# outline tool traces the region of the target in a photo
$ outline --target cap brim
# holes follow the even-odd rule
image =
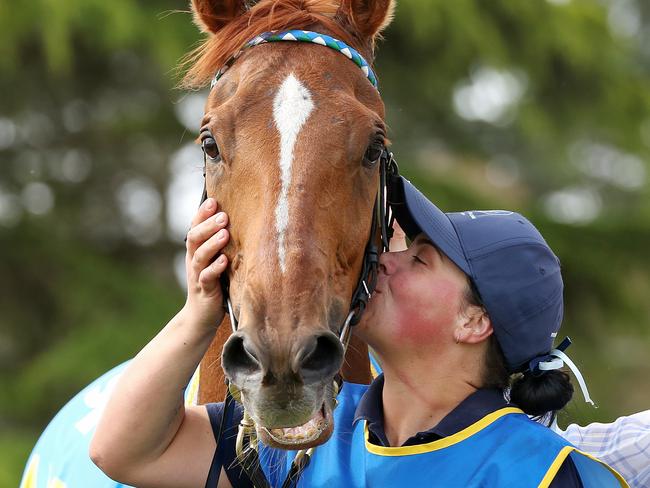
[[[392,211],[396,219],[409,238],[414,239],[419,233],[423,233],[450,259],[471,278],[471,270],[464,253],[460,241],[452,223],[445,213],[432,203],[413,185],[404,177],[400,176],[394,180],[389,197]]]

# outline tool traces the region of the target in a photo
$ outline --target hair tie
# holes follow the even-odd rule
[[[538,377],[543,375],[548,371],[561,369],[566,364],[573,373],[577,380],[586,402],[594,406],[595,405],[589,394],[585,381],[577,366],[564,352],[572,343],[569,337],[566,337],[557,348],[551,350],[548,354],[534,358],[529,363],[529,369],[525,372],[530,372],[533,376]]]

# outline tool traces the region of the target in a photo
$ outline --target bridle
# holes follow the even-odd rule
[[[398,176],[399,170],[392,153],[384,146],[375,162],[379,164],[379,184],[374,204],[370,231],[365,249],[360,276],[352,297],[348,314],[338,332],[339,338],[345,353],[351,336],[351,328],[359,322],[376,286],[380,252],[388,251],[392,230],[393,219],[387,199],[387,193],[390,180]],[[261,34],[249,41],[218,70],[211,82],[211,89],[246,49],[265,43],[274,42],[304,42],[321,45],[338,51],[359,66],[371,84],[378,90],[377,79],[371,67],[359,52],[347,44],[328,35],[304,30],[289,30],[278,32],[269,32]],[[256,426],[248,412],[244,409],[243,418],[239,426],[236,444],[237,457],[242,467],[256,487],[263,488],[270,486],[259,466]],[[307,466],[315,448],[298,451],[282,488],[288,488],[295,486],[300,475]],[[218,450],[226,417],[231,417],[235,399],[241,401],[241,390],[229,382],[224,407],[224,412],[217,436],[217,448]],[[225,272],[221,279],[224,303],[229,315],[233,333],[238,330],[238,322],[229,295],[229,284]],[[342,386],[342,378],[338,374],[333,383],[333,395],[335,400]],[[204,150],[204,183],[201,204],[207,199],[207,190],[205,168],[207,155]]]

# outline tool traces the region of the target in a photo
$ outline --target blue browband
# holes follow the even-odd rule
[[[249,41],[234,55],[228,60],[222,68],[218,70],[211,82],[211,89],[229,68],[233,63],[242,53],[246,49],[263,43],[288,41],[293,42],[306,42],[320,45],[328,47],[340,52],[359,66],[367,78],[374,87],[378,89],[377,79],[372,69],[368,63],[359,52],[347,44],[328,35],[310,31],[300,30],[286,30],[288,31],[270,32],[262,33]]]

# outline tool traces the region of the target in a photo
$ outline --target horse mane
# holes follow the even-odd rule
[[[308,30],[317,26],[324,28],[335,37],[355,48],[370,60],[372,59],[372,40],[362,40],[360,35],[355,35],[347,16],[341,14],[341,0],[262,0],[254,6],[229,22],[217,32],[207,38],[181,61],[181,68],[187,70],[180,84],[180,88],[197,89],[206,85],[218,70],[252,38],[264,32],[294,29],[303,29]]]

